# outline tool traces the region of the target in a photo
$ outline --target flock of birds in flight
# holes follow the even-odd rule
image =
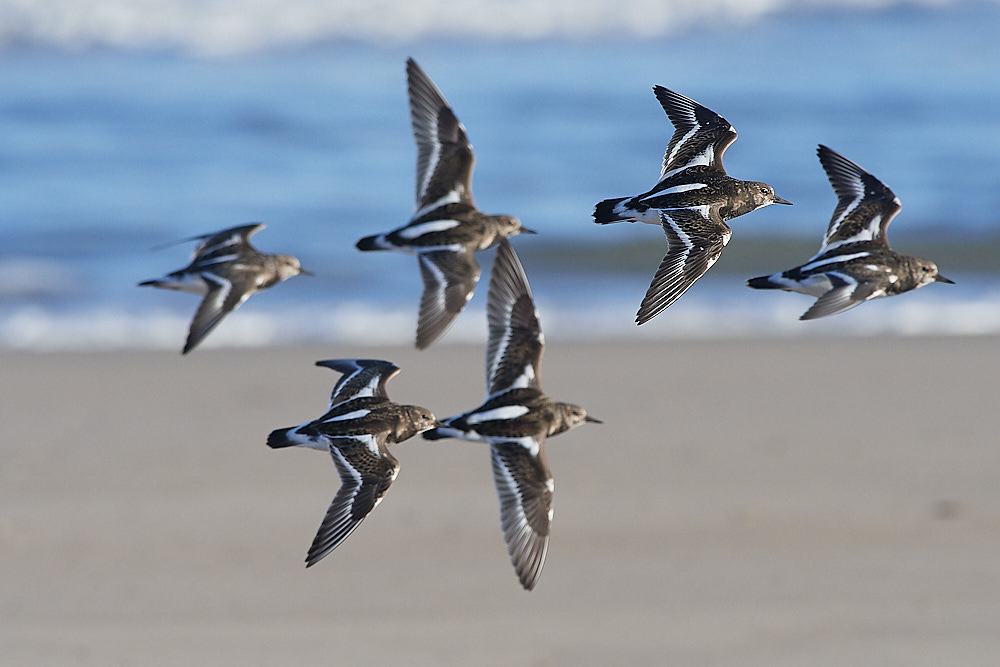
[[[487,297],[486,399],[479,407],[440,421],[426,408],[391,402],[385,384],[401,370],[388,360],[342,359],[316,362],[343,374],[332,390],[328,410],[315,420],[271,432],[266,443],[273,448],[299,446],[329,451],[342,481],[307,554],[306,566],[315,564],[344,541],[383,498],[400,467],[386,447],[420,434],[426,439],[458,438],[489,443],[505,543],[523,588],[533,589],[545,561],[552,515],[553,480],[544,452],[545,440],[587,422],[601,423],[580,406],[551,400],[541,391],[540,366],[545,341],[527,277],[508,237],[530,231],[514,216],[484,214],[475,206],[471,186],[475,157],[465,129],[440,91],[413,59],[406,61],[412,127],[418,150],[415,212],[407,224],[390,232],[362,238],[356,245],[362,251],[390,250],[416,254],[423,282],[415,344],[423,350],[442,337],[470,299],[481,273],[474,253],[497,246]],[[642,195],[599,201],[593,213],[595,223],[641,222],[663,226],[668,248],[641,303],[635,321],[642,325],[676,301],[718,260],[732,233],[726,221],[771,204],[788,204],[767,184],[730,178],[723,167],[722,155],[738,136],[726,119],[682,95],[657,85],[653,91],[676,130],[668,143],[657,184]],[[819,297],[800,319],[813,319],[838,313],[875,298],[899,294],[935,282],[951,283],[931,261],[899,254],[889,248],[885,230],[900,208],[899,199],[881,181],[847,158],[822,145],[817,154],[839,201],[817,254],[798,267],[747,281],[750,288],[794,291]],[[203,294],[182,353],[192,351],[226,316],[255,293],[305,271],[294,256],[257,252],[248,239],[265,225],[253,223],[186,240],[200,240],[189,266],[141,285]]]

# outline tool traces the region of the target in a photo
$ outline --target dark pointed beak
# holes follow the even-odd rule
[[[525,234],[537,234],[537,232],[528,228],[522,227],[520,229],[520,233]]]
[[[775,195],[774,198],[774,203],[779,204],[792,205],[792,202],[786,200]]]
[[[591,415],[587,415],[586,417],[585,415],[585,422],[597,423],[598,424],[603,424],[603,421],[590,416]]]
[[[303,269],[300,267],[299,273],[302,275],[313,276],[317,275],[313,272],[308,270]]]
[[[935,282],[941,282],[949,284],[956,284],[951,280],[939,274],[935,277]]]

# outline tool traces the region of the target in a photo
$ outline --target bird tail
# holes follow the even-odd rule
[[[363,251],[388,250],[392,248],[385,240],[385,235],[375,235],[362,238],[356,244],[357,249]]]
[[[267,445],[271,448],[275,449],[293,446],[298,443],[288,437],[288,432],[292,430],[292,428],[283,428],[271,432],[267,440]]]
[[[757,289],[781,289],[782,286],[774,282],[770,276],[761,276],[759,277],[752,278],[747,281],[747,287]]]
[[[462,416],[457,416],[442,421],[440,426],[429,430],[422,433],[424,439],[431,440],[437,440],[447,438],[462,438],[466,435],[466,431],[453,425],[453,421],[458,419]]]
[[[593,214],[595,223],[600,224],[607,224],[627,220],[628,218],[623,216],[623,209],[625,208],[620,205],[629,198],[617,198],[604,200],[596,204]]]

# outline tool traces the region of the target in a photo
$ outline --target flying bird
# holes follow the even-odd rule
[[[535,306],[523,268],[509,243],[501,239],[492,270],[487,305],[489,332],[486,359],[486,401],[477,408],[442,421],[442,425],[423,434],[424,439],[435,440],[448,437],[489,442],[494,480],[500,503],[501,525],[512,563],[524,588],[530,590],[534,587],[546,557],[552,514],[553,479],[543,450],[546,439],[586,422],[600,423],[579,406],[550,400],[542,391],[539,375],[544,340]]]
[[[360,239],[355,246],[362,251],[389,250],[416,254],[423,283],[416,337],[416,347],[424,350],[444,334],[471,298],[481,272],[474,253],[489,248],[501,239],[520,233],[535,233],[523,227],[518,219],[509,215],[489,215],[480,211],[474,202],[471,185],[475,156],[465,129],[438,88],[413,59],[407,59],[407,70],[412,129],[417,145],[416,208],[409,222],[396,230]]]
[[[801,316],[800,320],[809,320],[839,313],[872,299],[900,294],[934,282],[954,283],[938,273],[936,264],[928,260],[899,254],[890,249],[886,233],[889,224],[901,208],[901,202],[887,186],[854,162],[825,146],[819,145],[818,156],[838,199],[836,207],[818,252],[807,263],[779,273],[750,279],[747,286],[757,289],[779,289],[798,292],[818,297],[817,301]]]
[[[327,412],[317,419],[292,427],[275,430],[268,436],[267,445],[274,449],[297,446],[329,451],[341,479],[341,486],[328,509],[307,555],[306,566],[312,566],[341,544],[381,501],[400,470],[398,462],[389,452],[386,445],[399,443],[439,424],[427,408],[393,403],[386,394],[386,383],[401,370],[389,361],[366,359],[337,359],[316,362],[318,366],[328,367],[344,374],[333,388]]]
[[[724,118],[689,98],[661,86],[654,86],[654,93],[675,129],[666,149],[658,182],[651,190],[637,196],[603,200],[596,205],[593,215],[596,224],[607,224],[624,221],[661,225],[666,235],[668,249],[653,278],[636,316],[637,325],[645,323],[673,303],[718,260],[732,233],[726,221],[771,204],[791,204],[775,194],[771,186],[760,182],[738,180],[728,176],[723,166],[723,153],[738,138],[735,129]]]
[[[194,316],[182,354],[186,354],[193,349],[229,314],[255,293],[298,274],[313,275],[308,271],[303,270],[298,259],[289,255],[260,253],[249,242],[249,237],[266,226],[262,222],[227,229],[215,233],[192,237],[178,242],[199,241],[189,265],[162,278],[141,282],[138,286],[149,286],[198,294],[204,297]]]

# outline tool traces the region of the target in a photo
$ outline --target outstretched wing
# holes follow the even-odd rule
[[[661,86],[654,86],[654,93],[661,104],[669,119],[676,129],[665,151],[661,172],[660,180],[677,171],[696,165],[705,165],[724,172],[723,161],[723,152],[737,139],[737,133],[731,124],[719,115],[687,97]]]
[[[423,289],[419,312],[416,339],[416,347],[424,350],[444,334],[471,298],[481,272],[471,247],[457,246],[453,249],[439,249],[417,253],[423,284]]]
[[[542,451],[542,443],[532,438],[521,438],[520,440],[496,442],[491,443],[491,456],[494,479],[500,505],[501,524],[511,561],[525,589],[530,590],[534,587],[545,560],[547,550],[552,510],[553,481]]]
[[[811,320],[843,312],[877,296],[878,287],[872,283],[860,282],[847,274],[830,272],[826,274],[834,287],[821,295],[813,305],[801,316],[799,320]]]
[[[427,212],[444,204],[461,202],[474,206],[471,184],[475,156],[464,127],[457,118],[440,90],[412,58],[407,60],[407,69],[412,129],[418,150],[417,162],[416,209],[413,219],[419,218]]]
[[[355,437],[330,437],[330,451],[342,482],[341,486],[330,505],[308,552],[306,566],[311,566],[320,560],[342,543],[380,502],[398,473],[399,463],[380,444],[374,435],[363,435]]]
[[[669,306],[688,290],[718,259],[731,236],[731,230],[721,219],[716,212],[708,207],[691,207],[693,208],[661,211],[660,215],[663,228],[667,239],[668,249],[653,278],[636,316],[636,324],[643,324]]]
[[[540,364],[544,346],[544,337],[540,327],[539,318],[524,270],[514,250],[505,238],[499,242],[492,270],[488,296],[487,310],[489,331],[486,359],[486,375],[487,397],[516,388],[529,388],[540,389]]]
[[[316,365],[333,369],[344,374],[334,386],[331,394],[330,407],[342,402],[361,397],[379,396],[387,398],[386,383],[393,377],[400,372],[400,368],[391,362],[372,359],[334,359],[317,361]]]
[[[193,253],[192,269],[200,268],[200,264],[210,264],[237,258],[248,250],[256,252],[248,241],[251,236],[265,227],[265,223],[256,223],[247,225],[238,226],[210,234],[189,238],[185,241],[200,240]]]
[[[188,237],[156,246],[155,250],[193,241],[199,241],[193,252],[193,258],[197,258],[201,253],[212,253],[223,249],[229,252],[236,252],[242,247],[249,245],[249,237],[266,226],[264,223],[255,223],[247,225],[237,226],[216,232]]]
[[[204,269],[200,274],[209,288],[194,315],[182,354],[186,354],[197,346],[222,320],[226,316],[250,297],[254,290],[254,286],[241,279],[241,275],[237,274],[227,278]]]
[[[868,240],[877,246],[888,248],[886,230],[891,220],[901,209],[900,201],[887,186],[857,164],[825,146],[820,145],[817,152],[821,163],[836,194],[838,202],[830,222],[817,257],[838,246]]]

